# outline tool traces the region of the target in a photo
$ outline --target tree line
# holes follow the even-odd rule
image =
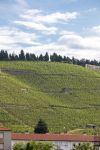
[[[94,60],[84,59],[80,59],[80,60],[75,58],[75,57],[70,58],[70,57],[58,55],[57,53],[53,53],[52,55],[49,55],[46,51],[45,55],[41,54],[39,56],[35,56],[37,55],[33,53],[28,53],[27,51],[26,55],[22,49],[19,54],[16,54],[12,53],[8,54],[8,52],[4,50],[1,50],[0,53],[0,61],[9,61],[7,60],[12,61],[45,61],[58,62],[62,62],[66,63],[79,65],[84,66],[86,65],[84,64],[88,64],[100,66],[100,61]]]

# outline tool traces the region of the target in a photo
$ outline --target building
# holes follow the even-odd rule
[[[6,128],[0,128],[0,150],[11,150],[11,130],[10,130]]]
[[[93,65],[87,64],[86,63],[85,67],[90,69],[93,70],[100,70],[100,66]]]
[[[95,129],[97,126],[94,124],[87,124],[86,127],[89,128]]]
[[[100,136],[96,136],[80,135],[75,135],[59,134],[29,134],[17,133],[13,133],[12,136],[12,147],[15,143],[19,142],[23,142],[36,141],[41,141],[39,142],[43,141],[52,143],[57,146],[60,150],[70,150],[72,149],[74,144],[83,143],[89,142],[92,143],[100,148]]]
[[[94,145],[99,147],[99,150],[100,150],[100,136],[96,136],[80,135],[76,135],[60,134],[38,134],[22,133],[11,133],[11,130],[4,128],[0,128],[0,150],[12,150],[12,148],[15,143],[24,142],[36,141],[39,142],[49,142],[54,144],[61,150],[71,150],[74,144],[83,143],[89,142],[94,144]]]

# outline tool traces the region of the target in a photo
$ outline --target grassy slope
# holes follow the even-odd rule
[[[6,68],[12,70],[9,72],[1,72],[0,75],[0,115],[0,122],[7,126],[12,128],[14,130],[20,131],[28,130],[32,129],[39,118],[43,118],[48,123],[50,131],[57,132],[63,132],[65,127],[67,130],[84,127],[87,123],[94,123],[100,126],[100,116],[99,118],[100,112],[100,74],[97,72],[89,70],[79,66],[71,65],[62,63],[32,62],[0,62],[0,68]],[[13,70],[21,70],[18,74]]]

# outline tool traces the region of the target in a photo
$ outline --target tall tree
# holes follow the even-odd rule
[[[33,61],[37,61],[38,60],[35,54],[30,54],[30,59]]]
[[[44,61],[49,61],[49,56],[47,52],[46,53],[44,57]]]
[[[57,60],[57,54],[56,53],[52,53],[54,54],[50,55],[50,59],[52,62],[56,62]]]
[[[44,59],[44,57],[41,53],[38,59],[39,61],[43,61]]]
[[[25,55],[23,50],[21,50],[19,56],[19,60],[25,60]]]
[[[31,60],[30,55],[29,53],[26,53],[26,60],[29,60],[27,61]]]
[[[3,50],[1,50],[0,55],[0,60],[8,60],[8,52]]]
[[[41,119],[40,119],[35,127],[34,132],[35,133],[40,133],[44,134],[49,132],[47,124],[44,122],[46,121],[44,121]]]

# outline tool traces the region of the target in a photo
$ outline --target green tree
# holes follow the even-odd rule
[[[49,56],[47,52],[46,53],[44,57],[44,61],[49,61]]]
[[[32,143],[27,143],[25,149],[26,150],[33,150],[34,147],[34,150],[36,149],[35,143],[31,142]]]
[[[35,54],[30,54],[30,57],[32,61],[37,61],[37,58]]]
[[[39,142],[29,142],[25,144],[21,143],[18,143],[14,145],[13,150],[56,150],[56,148],[53,144],[49,143]]]
[[[21,50],[19,56],[19,60],[25,60],[25,55],[23,50]]]
[[[26,144],[26,149],[24,150],[56,150],[55,146],[50,143],[34,142],[31,142]]]
[[[35,133],[40,133],[44,134],[49,132],[47,124],[45,123],[46,122],[40,119],[35,127],[34,132]]]
[[[25,149],[26,145],[24,143],[20,142],[21,143],[17,143],[13,146],[13,150],[25,150],[26,148]]]
[[[72,150],[97,150],[97,148],[95,147],[93,147],[95,146],[89,143],[81,143],[83,144],[74,145]]]
[[[26,60],[29,60],[27,61],[31,60],[30,55],[29,53],[26,53]]]
[[[44,57],[41,53],[38,59],[40,60],[38,61],[44,61]]]

